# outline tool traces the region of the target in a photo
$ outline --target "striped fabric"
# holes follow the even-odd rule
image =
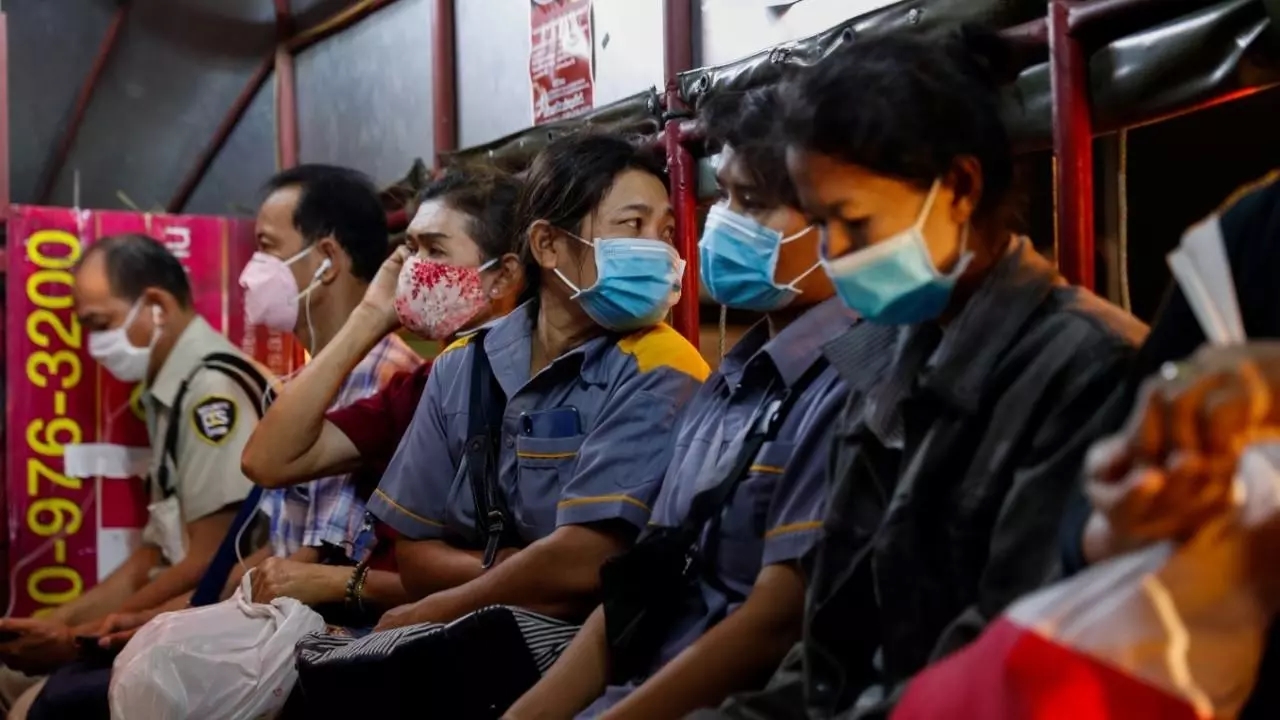
[[[296,655],[300,664],[316,666],[375,660],[388,657],[402,647],[441,635],[450,627],[442,624],[428,623],[355,637],[346,634],[314,633],[302,639],[296,646]],[[512,614],[520,630],[524,643],[540,673],[544,673],[551,667],[575,636],[580,626],[519,608],[507,606],[493,606],[477,612],[505,611]]]

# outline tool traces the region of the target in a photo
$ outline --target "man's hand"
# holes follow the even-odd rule
[[[76,659],[79,653],[74,638],[74,631],[66,625],[43,620],[11,618],[2,618],[0,622],[0,631],[20,633],[18,638],[0,645],[0,658],[6,665],[29,675],[46,674]]]
[[[127,613],[114,613],[106,617],[92,634],[99,638],[98,642],[99,646],[105,649],[120,649],[145,625],[161,613],[154,611],[142,611]]]
[[[1097,512],[1091,524],[1096,531],[1110,534],[1109,543],[1119,550],[1163,539],[1184,539],[1231,507],[1233,479],[1240,453],[1248,443],[1274,434],[1280,426],[1280,342],[1260,342],[1230,347],[1205,347],[1190,362],[1168,365],[1145,383],[1125,430],[1094,445],[1086,459],[1086,490]]]
[[[344,599],[348,582],[354,569],[349,567],[331,566],[299,562],[283,558],[271,557],[263,561],[252,573],[252,601],[266,604],[279,597],[292,597],[309,606],[329,602],[338,602]]]
[[[408,246],[400,245],[387,259],[380,268],[360,304],[360,310],[364,312],[380,325],[381,334],[385,335],[399,328],[401,324],[394,306],[394,302],[400,273],[406,259],[412,254]]]

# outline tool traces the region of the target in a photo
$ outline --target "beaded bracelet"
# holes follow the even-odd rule
[[[368,565],[362,565],[358,573],[359,578],[356,583],[354,593],[355,601],[358,612],[365,613],[365,607],[363,604],[363,593],[366,580],[368,575],[369,569]]]
[[[363,589],[364,579],[368,570],[368,566],[367,562],[360,562],[355,568],[346,585],[345,592],[345,604],[349,607],[362,607],[361,600],[359,596]]]

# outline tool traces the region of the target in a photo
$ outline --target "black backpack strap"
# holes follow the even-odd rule
[[[242,357],[229,353],[216,352],[206,355],[192,372],[181,383],[170,408],[163,447],[163,454],[155,478],[165,498],[171,497],[175,493],[170,477],[169,465],[177,466],[178,429],[182,419],[182,406],[192,380],[202,369],[209,369],[225,375],[235,381],[253,403],[255,413],[261,418],[267,402],[273,397],[270,382],[256,366]]]
[[[476,515],[477,530],[484,544],[483,568],[488,569],[494,563],[500,544],[510,527],[509,516],[498,483],[499,448],[506,402],[505,394],[494,377],[484,346],[485,332],[475,333],[470,343],[473,348],[468,416],[468,433],[465,455]]]
[[[825,358],[819,356],[800,378],[778,397],[764,402],[756,411],[747,427],[747,434],[733,464],[719,482],[698,494],[692,501],[689,513],[679,529],[693,547],[709,522],[706,545],[702,550],[703,562],[702,569],[709,582],[722,591],[728,591],[713,572],[716,558],[722,512],[756,460],[764,444],[775,439],[782,424],[798,398],[812,381],[828,366]]]

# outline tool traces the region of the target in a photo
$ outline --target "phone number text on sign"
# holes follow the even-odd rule
[[[83,245],[74,233],[56,229],[33,231],[22,243],[23,257],[11,259],[8,311],[11,328],[23,328],[23,334],[10,340],[9,415],[10,538],[17,525],[33,546],[12,549],[11,590],[16,596],[11,604],[16,614],[43,613],[78,598],[85,589],[85,572],[93,569],[76,556],[87,541],[91,549],[95,541],[80,536],[92,532],[92,522],[86,528],[85,513],[92,510],[93,488],[63,474],[63,447],[84,440],[84,423],[93,421],[84,408],[93,408],[93,375],[86,372],[83,332],[73,310],[71,270],[80,257]],[[11,223],[11,231],[22,230],[21,223]]]

